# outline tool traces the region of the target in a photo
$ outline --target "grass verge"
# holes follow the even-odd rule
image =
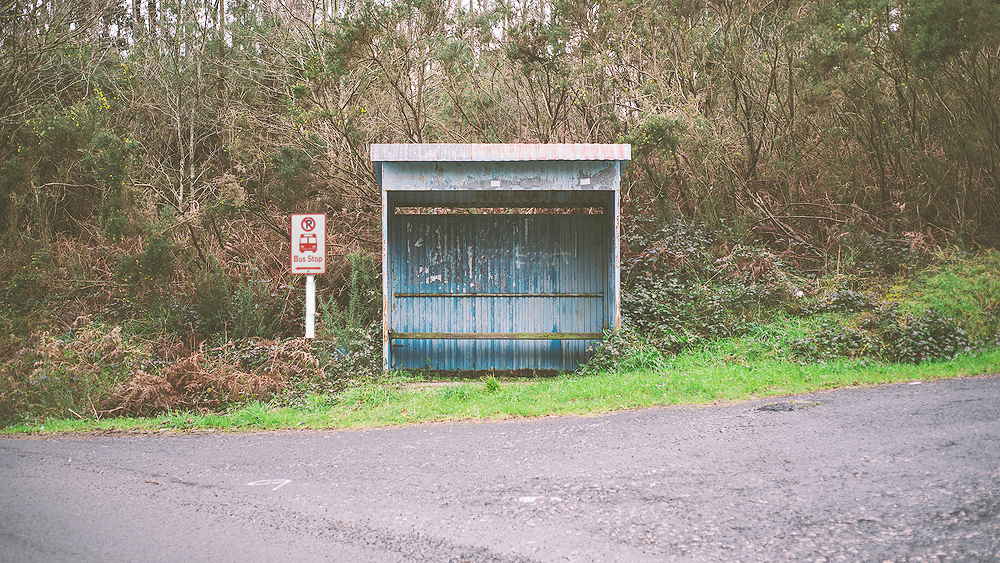
[[[298,407],[276,406],[256,400],[222,414],[175,412],[151,418],[121,418],[90,420],[50,420],[42,424],[12,426],[1,431],[5,434],[120,431],[125,432],[181,432],[293,429],[341,429],[397,426],[433,422],[487,420],[566,415],[592,415],[614,411],[670,405],[730,402],[811,392],[820,390],[977,375],[1000,372],[1000,349],[959,355],[952,359],[918,364],[884,364],[863,360],[841,360],[804,364],[758,356],[751,359],[734,353],[739,350],[739,342],[730,342],[724,346],[659,358],[643,369],[629,372],[602,372],[587,375],[569,374],[551,378],[523,380],[486,379],[479,381],[426,385],[402,372],[333,394],[308,396]]]

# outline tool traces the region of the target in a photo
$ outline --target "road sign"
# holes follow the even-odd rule
[[[325,253],[325,230],[326,218],[324,214],[297,214],[291,216],[291,246],[290,265],[292,274],[324,274],[326,270]]]

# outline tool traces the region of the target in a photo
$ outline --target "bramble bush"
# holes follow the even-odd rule
[[[622,316],[633,329],[647,337],[649,342],[665,353],[676,353],[711,339],[743,335],[753,326],[772,317],[796,287],[790,267],[779,257],[764,249],[741,245],[717,257],[715,250],[727,248],[702,228],[692,227],[678,221],[661,229],[653,237],[633,237],[628,243],[632,251],[623,269]]]
[[[791,340],[790,348],[796,356],[806,360],[825,360],[838,357],[865,358],[891,362],[919,363],[926,361],[951,358],[960,353],[969,351],[973,344],[967,332],[952,319],[944,317],[933,310],[928,309],[918,316],[900,312],[897,304],[883,303],[877,309],[863,313],[857,317],[853,326],[834,321],[821,324],[818,330],[805,337]]]

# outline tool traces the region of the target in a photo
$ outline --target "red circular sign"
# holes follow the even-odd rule
[[[311,231],[315,228],[316,224],[315,220],[311,217],[307,217],[302,220],[301,225],[302,229],[306,231]]]

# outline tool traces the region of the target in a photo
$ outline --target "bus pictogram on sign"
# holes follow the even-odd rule
[[[318,248],[317,238],[315,234],[302,234],[299,239],[299,249],[300,253],[310,252],[314,253],[317,252]]]

